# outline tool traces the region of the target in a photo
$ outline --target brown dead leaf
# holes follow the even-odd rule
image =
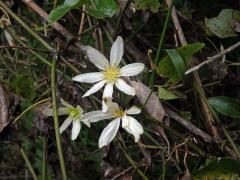
[[[153,92],[149,98],[144,108],[149,115],[153,118],[158,120],[162,122],[163,119],[165,115],[165,112],[160,101],[159,100],[158,96]],[[143,84],[139,82],[134,81],[130,81],[130,83],[136,90],[136,95],[140,103],[141,103],[143,106],[151,92],[151,89]]]
[[[8,117],[8,99],[4,89],[0,84],[0,134],[5,127],[6,127],[9,122]]]

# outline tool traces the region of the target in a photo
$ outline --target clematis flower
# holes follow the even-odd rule
[[[122,122],[122,126],[126,131],[134,136],[135,142],[139,142],[140,136],[144,131],[142,125],[134,118],[128,115],[140,114],[141,110],[135,106],[134,106],[129,109],[125,110],[125,111],[120,108],[118,104],[111,101],[106,102],[108,110],[109,111],[105,112],[105,117],[96,119],[90,119],[90,123],[95,122],[105,119],[113,119],[104,129],[101,134],[99,140],[99,148],[103,148],[102,147],[107,145],[113,140],[117,133],[120,126],[121,121]]]
[[[84,114],[84,111],[78,104],[76,108],[66,102],[62,99],[61,100],[61,101],[64,107],[58,108],[58,115],[68,115],[68,116],[59,128],[60,134],[68,128],[71,123],[72,123],[72,129],[71,136],[71,140],[75,140],[80,132],[81,128],[81,123],[85,124],[86,126],[90,127],[90,121],[88,120],[96,121],[100,119],[105,118],[107,119],[111,117],[109,113],[105,113],[101,111],[95,111],[89,112]],[[53,110],[51,109],[45,109],[43,113],[44,115],[49,116],[53,116]]]
[[[121,60],[123,55],[124,49],[123,44],[123,40],[119,35],[116,40],[113,44],[111,48],[110,55],[110,62],[106,59],[104,55],[99,52],[99,51],[92,47],[88,46],[86,48],[87,55],[89,59],[96,67],[100,69],[100,72],[87,73],[78,75],[72,78],[75,81],[79,82],[92,83],[96,83],[82,96],[84,97],[88,96],[96,92],[105,86],[103,93],[103,98],[112,98],[114,84],[118,89],[126,94],[134,96],[136,94],[135,89],[127,84],[121,77],[134,76],[138,74],[143,71],[144,67],[145,67],[143,63],[135,63],[129,64],[121,68],[119,66]],[[102,110],[106,111],[106,105]]]

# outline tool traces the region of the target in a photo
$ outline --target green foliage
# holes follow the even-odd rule
[[[213,177],[227,175],[239,174],[240,172],[240,161],[235,160],[230,158],[224,157],[225,158],[220,158],[212,160],[205,166],[199,170],[193,173],[194,178],[201,179],[203,179],[203,177]]]
[[[220,113],[224,115],[229,116],[235,118],[240,118],[240,101],[238,101],[238,100],[223,96],[218,96],[220,97],[212,97],[208,99],[209,104],[216,110]]]
[[[35,97],[35,93],[34,80],[31,76],[22,74],[17,74],[13,79],[11,82],[12,89],[13,89],[16,94],[29,100],[30,101],[32,101]]]
[[[163,100],[169,100],[178,99],[179,98],[178,95],[175,95],[177,94],[167,89],[160,86],[158,86],[158,97]]]
[[[93,16],[97,18],[103,19],[104,18],[109,17],[109,18],[113,16],[115,13],[119,11],[119,7],[115,1],[113,0],[95,0],[95,6],[97,6],[93,8],[89,7],[86,9],[88,9],[88,13]]]
[[[135,1],[134,5],[137,10],[144,10],[144,11],[148,9],[150,9],[152,12],[157,13],[160,6],[159,2],[157,1],[159,0],[135,0]]]
[[[212,33],[220,38],[224,38],[237,36],[236,32],[234,30],[231,25],[231,22],[234,20],[240,22],[240,12],[236,10],[230,9],[223,9],[219,14],[217,17],[209,18],[211,19],[205,18],[205,24],[207,27]]]
[[[189,44],[182,47],[178,48],[175,50],[167,50],[168,54],[167,56],[163,57],[159,64],[158,63],[157,73],[160,75],[168,77],[170,82],[174,84],[182,80],[183,75],[186,69],[186,66],[193,55],[200,50],[205,46],[203,43],[196,43],[192,44]]]
[[[90,1],[86,0],[66,0],[63,5],[58,6],[54,9],[53,9],[49,15],[49,22],[51,23],[56,21],[63,17],[66,14],[72,9],[75,8],[77,8],[82,5],[86,5],[86,9],[87,13],[97,18],[103,19],[108,17],[109,18],[111,17],[119,10],[119,6],[117,4],[114,0],[95,0],[94,4],[90,4]]]

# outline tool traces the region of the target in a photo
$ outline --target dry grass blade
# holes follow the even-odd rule
[[[0,84],[0,132],[2,132],[2,131],[7,125],[9,121],[8,118],[8,100],[5,92],[2,86]]]

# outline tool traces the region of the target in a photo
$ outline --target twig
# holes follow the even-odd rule
[[[198,70],[199,69],[203,66],[205,65],[213,62],[222,56],[226,54],[239,47],[240,45],[240,41],[239,41],[228,48],[215,55],[211,57],[208,57],[207,60],[187,70],[184,74],[186,75]]]
[[[15,49],[29,50],[38,51],[44,53],[50,53],[50,52],[45,50],[34,48],[27,47],[23,46],[16,46],[2,45],[1,47],[0,45],[0,49],[10,48]]]
[[[165,112],[173,119],[183,126],[189,130],[194,134],[201,137],[205,142],[211,143],[212,141],[211,135],[210,137],[207,133],[206,133],[190,122],[189,122],[170,109],[166,107],[164,107]]]
[[[201,106],[203,113],[205,120],[206,118],[206,123],[207,127],[211,132],[212,135],[217,139],[219,138],[218,131],[217,133],[217,128],[213,125],[214,123],[214,119],[212,114],[208,106],[208,105],[200,95],[200,100]],[[173,7],[172,12],[172,19],[176,30],[180,41],[182,46],[186,45],[187,43],[185,36],[183,32],[180,24],[178,19],[175,7]],[[200,90],[197,92],[201,92],[205,97],[205,94],[201,80],[198,73],[197,72],[193,72],[193,76],[194,80],[196,82],[197,88]],[[171,5],[171,0],[165,0],[165,1],[169,8]],[[190,62],[190,66],[192,66],[191,61]]]

